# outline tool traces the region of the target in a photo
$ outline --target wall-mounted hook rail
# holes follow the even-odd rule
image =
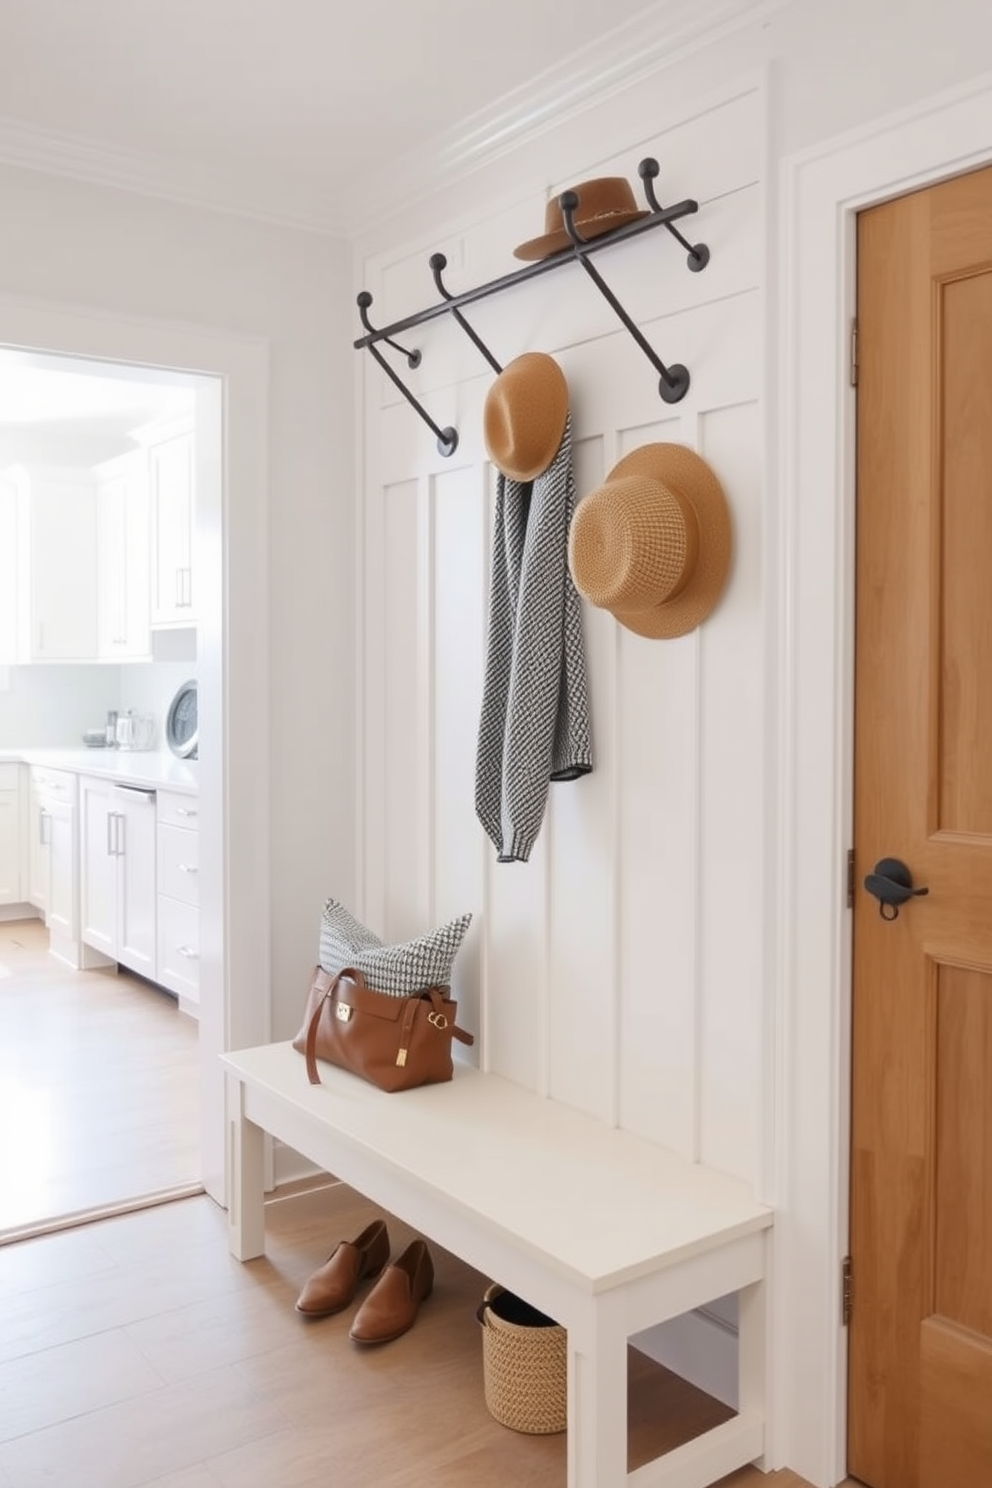
[[[356,299],[363,324],[371,336],[366,342],[369,351],[407,401],[436,435],[438,451],[443,456],[448,457],[457,449],[458,433],[452,426],[440,427],[407,388],[379,350],[376,342],[380,340],[400,351],[407,359],[409,368],[414,369],[421,363],[421,353],[417,350],[407,351],[391,339],[394,328],[378,331],[372,326],[367,313],[373,299],[370,292],[362,290]]]
[[[450,310],[453,317],[473,342],[497,374],[503,370],[500,364],[457,307],[452,304]],[[442,274],[447,265],[447,259],[443,253],[438,252],[432,255],[429,262],[437,289],[446,301],[451,302],[454,298],[442,281]]]
[[[690,375],[685,365],[677,364],[667,367],[660,359],[587,256],[580,251],[585,245],[575,226],[574,213],[579,204],[579,196],[573,191],[567,191],[559,197],[565,229],[582,266],[611,306],[632,337],[659,373],[659,393],[666,403],[676,403],[684,397],[689,387]]]
[[[658,161],[648,157],[637,166],[650,212],[638,220],[586,241],[578,235],[572,217],[576,203],[573,193],[565,192],[559,200],[571,242],[567,248],[467,291],[452,295],[440,278],[448,263],[443,254],[436,253],[428,260],[441,301],[379,329],[369,322],[367,311],[373,300],[369,291],[362,291],[357,300],[366,334],[353,342],[355,349],[368,349],[403,396],[436,435],[440,454],[447,457],[457,448],[458,432],[451,427],[440,428],[410,392],[379,350],[378,342],[384,342],[405,356],[411,369],[419,365],[420,351],[408,351],[391,338],[416,326],[450,313],[497,373],[503,369],[460,311],[464,307],[579,259],[631,335],[659,373],[659,393],[667,403],[678,402],[689,387],[689,371],[679,363],[668,367],[661,361],[602,278],[587,260],[594,254],[661,225],[687,250],[689,270],[697,273],[709,263],[710,253],[706,243],[691,244],[672,224],[698,211],[698,203],[690,198],[666,208],[658,204],[653,183],[659,173]]]

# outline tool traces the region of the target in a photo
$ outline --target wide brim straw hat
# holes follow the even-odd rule
[[[579,199],[573,215],[573,223],[580,237],[586,241],[649,215],[646,209],[638,208],[629,182],[624,177],[605,177],[591,179],[571,188]],[[546,203],[544,233],[517,246],[513,251],[517,258],[530,261],[543,259],[570,246],[572,241],[568,234],[558,195]]]
[[[568,415],[569,397],[565,376],[553,358],[545,353],[529,352],[518,357],[501,372],[487,394],[483,417],[485,445],[491,459],[499,471],[509,478],[523,482],[532,481],[550,467],[562,443]]]
[[[686,445],[655,442],[632,451],[613,468],[602,485],[579,502],[569,535],[569,565],[577,590],[592,603],[611,612],[620,623],[641,636],[655,639],[679,637],[697,627],[715,608],[725,584],[731,558],[732,538],[730,514],[724,490],[710,465]]]

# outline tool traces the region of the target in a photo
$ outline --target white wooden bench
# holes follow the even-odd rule
[[[765,1439],[765,1282],[772,1211],[754,1201],[746,1185],[489,1074],[457,1064],[453,1082],[389,1095],[322,1062],[322,1086],[308,1085],[303,1058],[286,1042],[223,1055],[229,1081],[232,1175],[229,1218],[230,1251],[242,1261],[264,1254],[263,1133],[275,1137],[564,1325],[568,1340],[568,1488],[703,1488],[763,1454]],[[739,1294],[739,1407],[736,1417],[627,1474],[627,1340],[641,1330],[734,1291]]]

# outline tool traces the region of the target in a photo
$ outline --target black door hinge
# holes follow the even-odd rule
[[[842,1322],[845,1327],[849,1327],[853,1305],[853,1269],[851,1256],[847,1255],[842,1262]]]

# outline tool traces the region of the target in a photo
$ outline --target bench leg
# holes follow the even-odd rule
[[[264,1255],[265,1249],[264,1222],[264,1132],[244,1115],[244,1086],[241,1081],[231,1078],[228,1085],[228,1157],[229,1179],[228,1234],[230,1252],[241,1262]]]
[[[574,1345],[570,1330],[568,1358],[568,1440],[567,1444],[568,1488],[623,1488],[627,1480],[627,1339],[622,1330],[599,1318],[587,1341],[577,1338]]]

